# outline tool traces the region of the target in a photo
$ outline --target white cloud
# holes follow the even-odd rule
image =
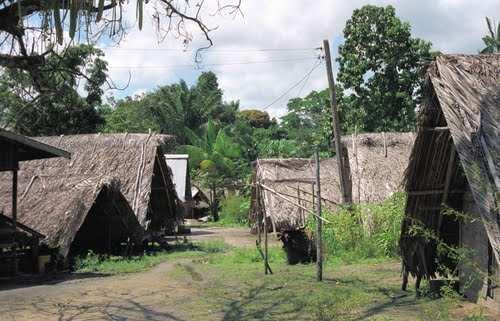
[[[271,1],[243,0],[242,9],[245,16],[236,18],[213,16],[206,16],[208,24],[220,27],[212,33],[215,46],[203,55],[204,64],[233,64],[229,65],[206,67],[217,73],[226,100],[240,100],[242,108],[262,108],[271,102],[297,81],[312,67],[316,53],[311,49],[320,46],[323,39],[341,39],[343,27],[354,9],[368,3],[360,0],[349,1],[335,0],[300,1],[278,0]],[[443,0],[397,1],[379,0],[368,2],[375,5],[393,5],[401,19],[411,22],[413,35],[433,42],[435,48],[447,53],[477,53],[482,45],[481,38],[485,32],[484,16],[500,13],[500,0],[471,1],[465,0]],[[157,66],[193,65],[193,52],[155,50],[162,49],[182,48],[181,40],[170,38],[159,44],[151,21],[145,21],[143,31],[133,29],[120,44],[119,49],[105,51],[111,67],[111,77],[118,84],[126,82],[129,73],[125,66],[151,66],[132,70],[131,84],[126,93],[131,94],[138,90],[152,89],[160,85],[176,82],[181,78],[193,83],[200,71],[190,67],[164,68],[153,68]],[[323,68],[318,68],[311,76],[302,91],[303,95],[314,89],[319,90],[327,86]],[[299,93],[298,87],[268,110],[272,115],[281,115],[285,109],[287,100]],[[295,59],[310,58],[311,59],[267,64],[236,64],[247,62]],[[263,48],[312,48],[307,51],[255,51]],[[194,49],[205,44],[201,35],[196,33],[190,48]],[[135,19],[135,10],[129,10],[129,18],[133,23]],[[130,48],[153,48],[148,51],[135,51]]]

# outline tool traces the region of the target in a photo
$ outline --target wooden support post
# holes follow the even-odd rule
[[[298,208],[300,220],[302,225],[305,225],[306,223],[305,216],[303,210],[300,208]],[[297,200],[299,205],[303,205],[301,197],[299,184],[297,182]]]
[[[264,237],[264,257],[265,273],[267,276],[268,272],[268,235],[267,218],[265,214],[266,213],[263,213]]]
[[[455,150],[453,142],[451,142],[450,153],[448,162],[447,167],[445,179],[443,193],[442,197],[441,204],[446,204],[448,198],[453,171],[455,163]],[[443,217],[442,213],[440,211],[438,218],[438,223],[436,233],[438,237],[441,235],[440,231],[442,223]]]
[[[316,221],[316,240],[317,262],[317,281],[322,281],[323,277],[323,268],[322,263],[323,265],[322,241],[322,226],[321,213],[322,209],[321,198],[320,170],[319,154],[317,149],[315,153],[316,171],[316,185],[317,185],[316,189],[317,195],[316,212],[317,216]]]
[[[17,231],[17,208],[18,176],[17,168],[12,171],[12,215],[13,227],[12,242],[13,246],[12,250],[13,254],[13,274],[17,274],[18,270],[17,247],[16,233]]]
[[[341,134],[339,118],[337,109],[336,94],[335,84],[331,59],[329,41],[324,39],[323,43],[323,47],[325,55],[325,60],[327,72],[327,75],[330,93],[330,104],[332,115],[333,134],[335,141],[335,149],[339,175],[341,195],[342,204],[348,204],[352,202],[350,195],[351,194],[348,190],[347,181],[347,173],[344,161],[341,139]]]

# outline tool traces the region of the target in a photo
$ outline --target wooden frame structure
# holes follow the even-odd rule
[[[11,217],[5,217],[9,222],[12,227],[12,246],[14,269],[14,273],[17,273],[17,253],[16,245],[17,243],[16,236],[18,228],[27,231],[37,239],[41,238],[43,235],[33,230],[28,227],[17,222],[18,184],[18,176],[19,162],[40,159],[59,157],[64,157],[69,159],[72,156],[68,152],[15,133],[0,129],[0,171],[8,171],[12,172],[12,194]]]

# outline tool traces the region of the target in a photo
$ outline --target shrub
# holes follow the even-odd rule
[[[230,195],[221,202],[220,219],[219,223],[223,225],[246,225],[248,222],[248,214],[250,207],[250,199],[247,197],[239,195]]]
[[[352,261],[357,259],[387,257],[394,257],[398,255],[398,244],[404,211],[405,197],[404,193],[397,193],[384,202],[373,204],[365,204],[353,205],[349,208],[345,208],[333,213],[324,211],[323,215],[330,223],[324,224],[323,231],[323,242],[326,256],[333,256],[340,257],[348,261]],[[311,217],[308,224],[310,229],[314,229],[315,220]]]

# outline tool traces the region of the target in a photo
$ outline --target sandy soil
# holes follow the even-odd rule
[[[174,263],[166,262],[147,272],[116,276],[102,277],[94,277],[77,280],[64,281],[56,284],[40,285],[0,291],[0,320],[6,320],[166,320],[184,320],[177,316],[186,313],[181,310],[182,302],[190,298],[191,290],[169,278],[168,274],[174,269]]]
[[[218,240],[222,240],[226,243],[233,246],[238,247],[255,247],[256,241],[257,236],[250,233],[248,229],[234,228],[208,227],[198,228],[200,227],[191,227],[191,233],[185,236],[190,240],[195,241]],[[276,245],[281,244],[274,234],[269,234],[268,240],[270,245]]]
[[[106,320],[192,320],[194,311],[184,311],[182,307],[196,299],[196,290],[177,281],[171,275],[177,265],[182,264],[182,259],[174,262],[166,262],[161,264],[149,271],[124,275],[108,276],[86,275],[77,276],[73,275],[77,279],[52,281],[42,285],[28,286],[10,286],[10,289],[0,288],[0,320]],[[231,228],[214,228],[193,228],[191,234],[185,237],[194,241],[199,240],[213,240],[220,239],[231,245],[240,247],[255,246],[255,236],[243,229]],[[196,318],[200,320],[207,319],[213,319],[215,315],[211,312],[196,311]],[[200,313],[210,313],[205,319]]]

